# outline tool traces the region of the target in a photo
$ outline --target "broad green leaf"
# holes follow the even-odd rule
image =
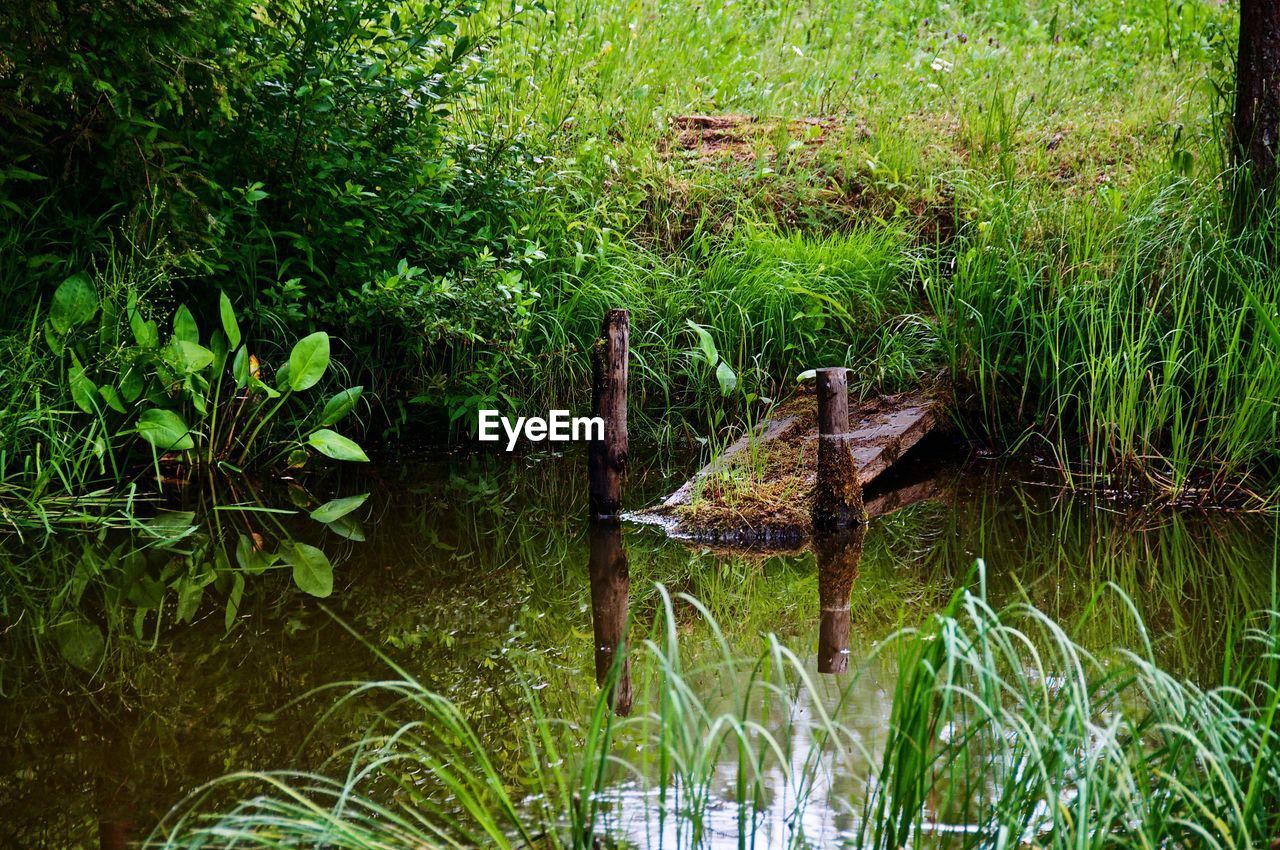
[[[199,333],[196,321],[190,310],[184,305],[179,305],[174,317],[174,337],[178,340],[191,343],[199,343]]]
[[[308,443],[326,456],[337,460],[365,462],[369,460],[367,456],[357,443],[329,429],[319,429],[308,437]]]
[[[245,587],[245,580],[243,574],[237,573],[233,575],[233,583],[232,588],[228,595],[224,617],[224,629],[229,632],[233,626],[243,594]]]
[[[736,375],[732,369],[725,361],[721,361],[716,368],[716,377],[719,384],[722,395],[729,395],[737,386],[738,380]]]
[[[364,542],[366,538],[360,525],[352,516],[347,516],[330,523],[326,526],[330,531],[346,539],[356,542]]]
[[[144,522],[143,528],[148,535],[172,543],[183,539],[196,532],[194,511],[180,511],[160,510],[156,515]]]
[[[278,370],[275,376],[276,380],[276,386],[278,390],[283,391],[290,388],[290,366],[287,362]]]
[[[163,408],[153,408],[146,411],[140,416],[136,429],[142,438],[161,451],[185,451],[194,448],[194,440],[187,425],[177,413]]]
[[[69,383],[73,401],[83,411],[91,414],[96,412],[97,408],[96,402],[97,388],[93,381],[86,376],[81,366],[75,365],[68,372]]]
[[[177,590],[178,600],[176,616],[179,621],[189,623],[194,618],[204,593],[204,584],[190,576],[184,576],[178,583]]]
[[[330,341],[327,333],[321,331],[309,335],[298,341],[291,352],[289,360],[289,386],[295,391],[305,390],[315,385],[323,376],[329,364],[330,358]]]
[[[229,348],[235,348],[241,344],[241,333],[232,304],[225,292],[220,292],[220,313],[223,330],[229,343]]]
[[[88,275],[84,273],[79,273],[64,280],[54,294],[50,308],[49,321],[54,331],[63,335],[72,328],[87,322],[96,314],[99,304],[97,292]]]
[[[369,493],[332,500],[327,502],[311,512],[310,517],[317,522],[328,524],[345,516],[361,506],[368,499]]]
[[[269,554],[261,551],[250,536],[240,533],[236,548],[236,561],[245,572],[251,575],[259,575],[274,564],[279,557],[276,553]]]
[[[98,626],[83,619],[78,619],[58,625],[54,631],[55,638],[60,652],[67,661],[75,667],[86,672],[93,672],[102,657],[105,646],[103,634]]]
[[[133,366],[125,373],[120,382],[120,395],[126,402],[131,403],[137,400],[145,389],[140,367]]]
[[[253,390],[262,392],[266,395],[268,399],[277,399],[281,394],[275,389],[271,387],[259,379],[251,375],[250,380],[250,386]]]
[[[229,345],[226,336],[220,328],[214,332],[211,337],[209,348],[213,355],[213,370],[215,374],[220,374],[225,366],[229,351]]]
[[[66,348],[63,339],[54,328],[51,322],[46,321],[43,326],[43,331],[45,339],[51,351],[56,355],[61,356]]]
[[[714,365],[719,359],[718,350],[711,335],[706,329],[690,320],[686,320],[686,324],[694,331],[697,336],[700,350],[703,357],[708,365]]]
[[[139,311],[135,308],[130,311],[129,316],[130,326],[136,342],[141,347],[147,349],[153,349],[159,346],[159,333],[157,324],[153,321],[144,319]]]
[[[249,358],[247,346],[242,346],[237,350],[232,363],[232,373],[237,388],[242,388],[248,384],[250,376],[249,367]]]
[[[292,573],[295,584],[304,592],[317,597],[326,597],[331,594],[333,585],[333,568],[327,556],[319,549],[308,544],[295,542],[287,542],[280,545],[280,555],[292,568]]]
[[[115,387],[108,385],[104,385],[97,388],[99,395],[110,408],[118,413],[126,413],[126,408],[124,403]]]
[[[179,339],[175,337],[166,346],[162,353],[164,360],[173,368],[181,374],[189,374],[197,372],[206,368],[213,362],[215,357],[213,352],[199,344]]]
[[[799,373],[796,377],[796,381],[799,383],[810,380],[816,379],[816,369],[811,369]]]
[[[353,410],[362,393],[362,386],[357,386],[340,391],[327,401],[321,413],[319,424],[325,426],[335,424]]]

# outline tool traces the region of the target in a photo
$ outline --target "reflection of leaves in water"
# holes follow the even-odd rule
[[[308,544],[296,542],[281,543],[280,555],[292,566],[294,582],[299,588],[310,595],[323,598],[331,595],[333,584],[333,568],[327,556],[319,549]]]
[[[310,516],[313,520],[325,524],[331,523],[344,517],[362,505],[370,497],[368,493],[329,501],[312,511]]]
[[[367,493],[322,502],[300,488],[293,508],[268,508],[254,492],[251,500],[222,502],[206,493],[192,494],[193,510],[161,510],[151,517],[128,516],[127,528],[103,531],[96,535],[61,535],[47,540],[39,550],[19,546],[16,552],[0,550],[0,578],[8,578],[9,609],[20,611],[19,628],[9,630],[7,659],[25,668],[43,668],[45,659],[65,660],[64,668],[106,675],[104,664],[115,661],[127,638],[152,644],[174,623],[193,624],[211,607],[228,630],[237,624],[248,581],[283,576],[285,565],[298,590],[318,598],[333,593],[333,563],[323,550],[296,538],[315,534],[321,526],[350,541],[365,540],[356,513],[368,501]]]
[[[74,667],[87,672],[92,672],[97,666],[103,654],[105,643],[101,628],[83,619],[76,619],[62,624],[56,628],[54,634],[60,653]]]

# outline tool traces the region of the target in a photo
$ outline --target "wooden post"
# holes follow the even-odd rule
[[[813,531],[818,532],[847,528],[864,520],[864,509],[857,467],[848,441],[849,421],[846,368],[817,369],[818,449],[815,495],[812,513]]]
[[[815,537],[813,545],[817,561],[820,614],[817,666],[819,673],[837,674],[846,672],[848,667],[848,648],[850,625],[850,598],[852,586],[858,574],[865,535],[865,524],[859,524],[849,529]]]
[[[601,338],[596,342],[593,353],[594,367],[593,396],[594,414],[604,420],[604,439],[591,441],[588,450],[590,516],[594,519],[616,518],[620,513],[622,483],[629,451],[627,423],[628,368],[629,358],[629,312],[621,309],[608,310],[603,322]]]
[[[625,632],[629,602],[629,568],[622,540],[622,526],[617,520],[591,521],[589,527],[589,564],[596,678],[598,685],[612,688],[609,698],[617,716],[628,716],[632,706],[632,683],[630,667],[625,646]],[[620,647],[623,653],[621,663],[616,660]],[[617,665],[616,678],[611,678]]]

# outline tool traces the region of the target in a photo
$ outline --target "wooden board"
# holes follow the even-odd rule
[[[703,542],[785,544],[805,541],[811,532],[809,518],[816,467],[816,401],[810,394],[784,404],[752,433],[737,440],[658,505],[628,516],[634,521],[660,525],[673,535]],[[945,421],[945,409],[934,392],[917,391],[869,399],[851,407],[849,435],[862,486],[874,483],[929,432]],[[884,513],[938,494],[940,488],[928,482],[867,500],[868,515]]]

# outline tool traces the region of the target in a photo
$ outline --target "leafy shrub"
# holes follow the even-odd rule
[[[242,465],[249,460],[268,461],[288,455],[291,464],[302,465],[310,449],[337,460],[367,461],[359,445],[329,428],[354,410],[363,388],[345,388],[320,407],[289,407],[290,403],[318,385],[330,367],[330,338],[320,330],[298,340],[286,361],[276,371],[274,386],[263,380],[263,369],[242,333],[233,306],[225,293],[220,296],[220,327],[202,336],[196,318],[184,304],[176,308],[171,331],[164,335],[131,291],[123,305],[100,297],[88,274],[77,274],[64,281],[55,292],[44,328],[47,344],[64,359],[69,396],[77,408],[99,421],[104,438],[103,454],[112,448],[125,459],[136,437],[159,453],[177,453],[190,463]],[[283,416],[293,425],[291,438],[265,447],[260,440]]]

